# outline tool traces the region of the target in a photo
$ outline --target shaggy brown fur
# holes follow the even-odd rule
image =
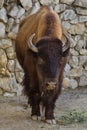
[[[62,40],[62,32],[61,23],[57,14],[47,6],[44,6],[36,13],[30,16],[28,16],[24,19],[21,21],[18,34],[17,36],[16,43],[15,48],[16,46],[17,59],[18,57],[19,62],[24,70],[25,75],[24,78],[24,90],[27,96],[29,97],[31,106],[32,106],[32,115],[35,115],[40,116],[40,110],[39,106],[41,100],[42,101],[46,109],[45,114],[45,118],[48,119],[53,119],[54,117],[53,112],[55,104],[55,102],[61,90],[61,83],[62,83],[64,67],[66,63],[69,49],[65,52],[63,54],[62,50],[62,46],[63,44],[61,40]],[[55,90],[51,91],[48,91],[45,83],[41,82],[44,80],[44,81],[49,79],[50,80],[55,80],[57,77],[57,81]],[[35,34],[35,38],[34,36],[33,41],[34,45],[38,47],[39,51],[39,53],[37,54],[31,51],[28,46],[29,38],[34,32]]]

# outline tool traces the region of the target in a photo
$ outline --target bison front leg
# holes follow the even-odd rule
[[[49,102],[46,106],[45,115],[46,122],[50,124],[56,125],[56,123],[54,115],[54,106],[55,106],[53,102],[51,103],[49,105]]]
[[[40,120],[40,105],[39,107],[40,102],[40,98],[39,94],[34,94],[32,95],[30,101],[31,99],[30,103],[31,107],[31,116],[33,120]]]

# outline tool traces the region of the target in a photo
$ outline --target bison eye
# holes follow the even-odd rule
[[[44,64],[44,60],[43,59],[39,57],[38,60],[38,64],[40,65]]]

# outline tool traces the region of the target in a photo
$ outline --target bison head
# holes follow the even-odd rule
[[[39,81],[40,87],[41,89],[50,90],[54,90],[56,87],[59,81],[59,78],[63,64],[62,63],[62,58],[68,54],[69,46],[69,44],[67,44],[63,46],[62,42],[59,39],[46,37],[44,38],[43,38],[36,43],[36,47],[32,42],[32,38],[34,37],[34,34],[30,37],[29,42],[29,49],[33,51],[31,52],[34,52],[36,56],[35,55],[36,61],[36,70]]]

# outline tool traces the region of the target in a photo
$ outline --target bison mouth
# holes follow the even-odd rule
[[[57,87],[57,83],[55,82],[49,82],[45,83],[45,84],[41,86],[41,96],[44,96],[54,92],[55,91]]]

